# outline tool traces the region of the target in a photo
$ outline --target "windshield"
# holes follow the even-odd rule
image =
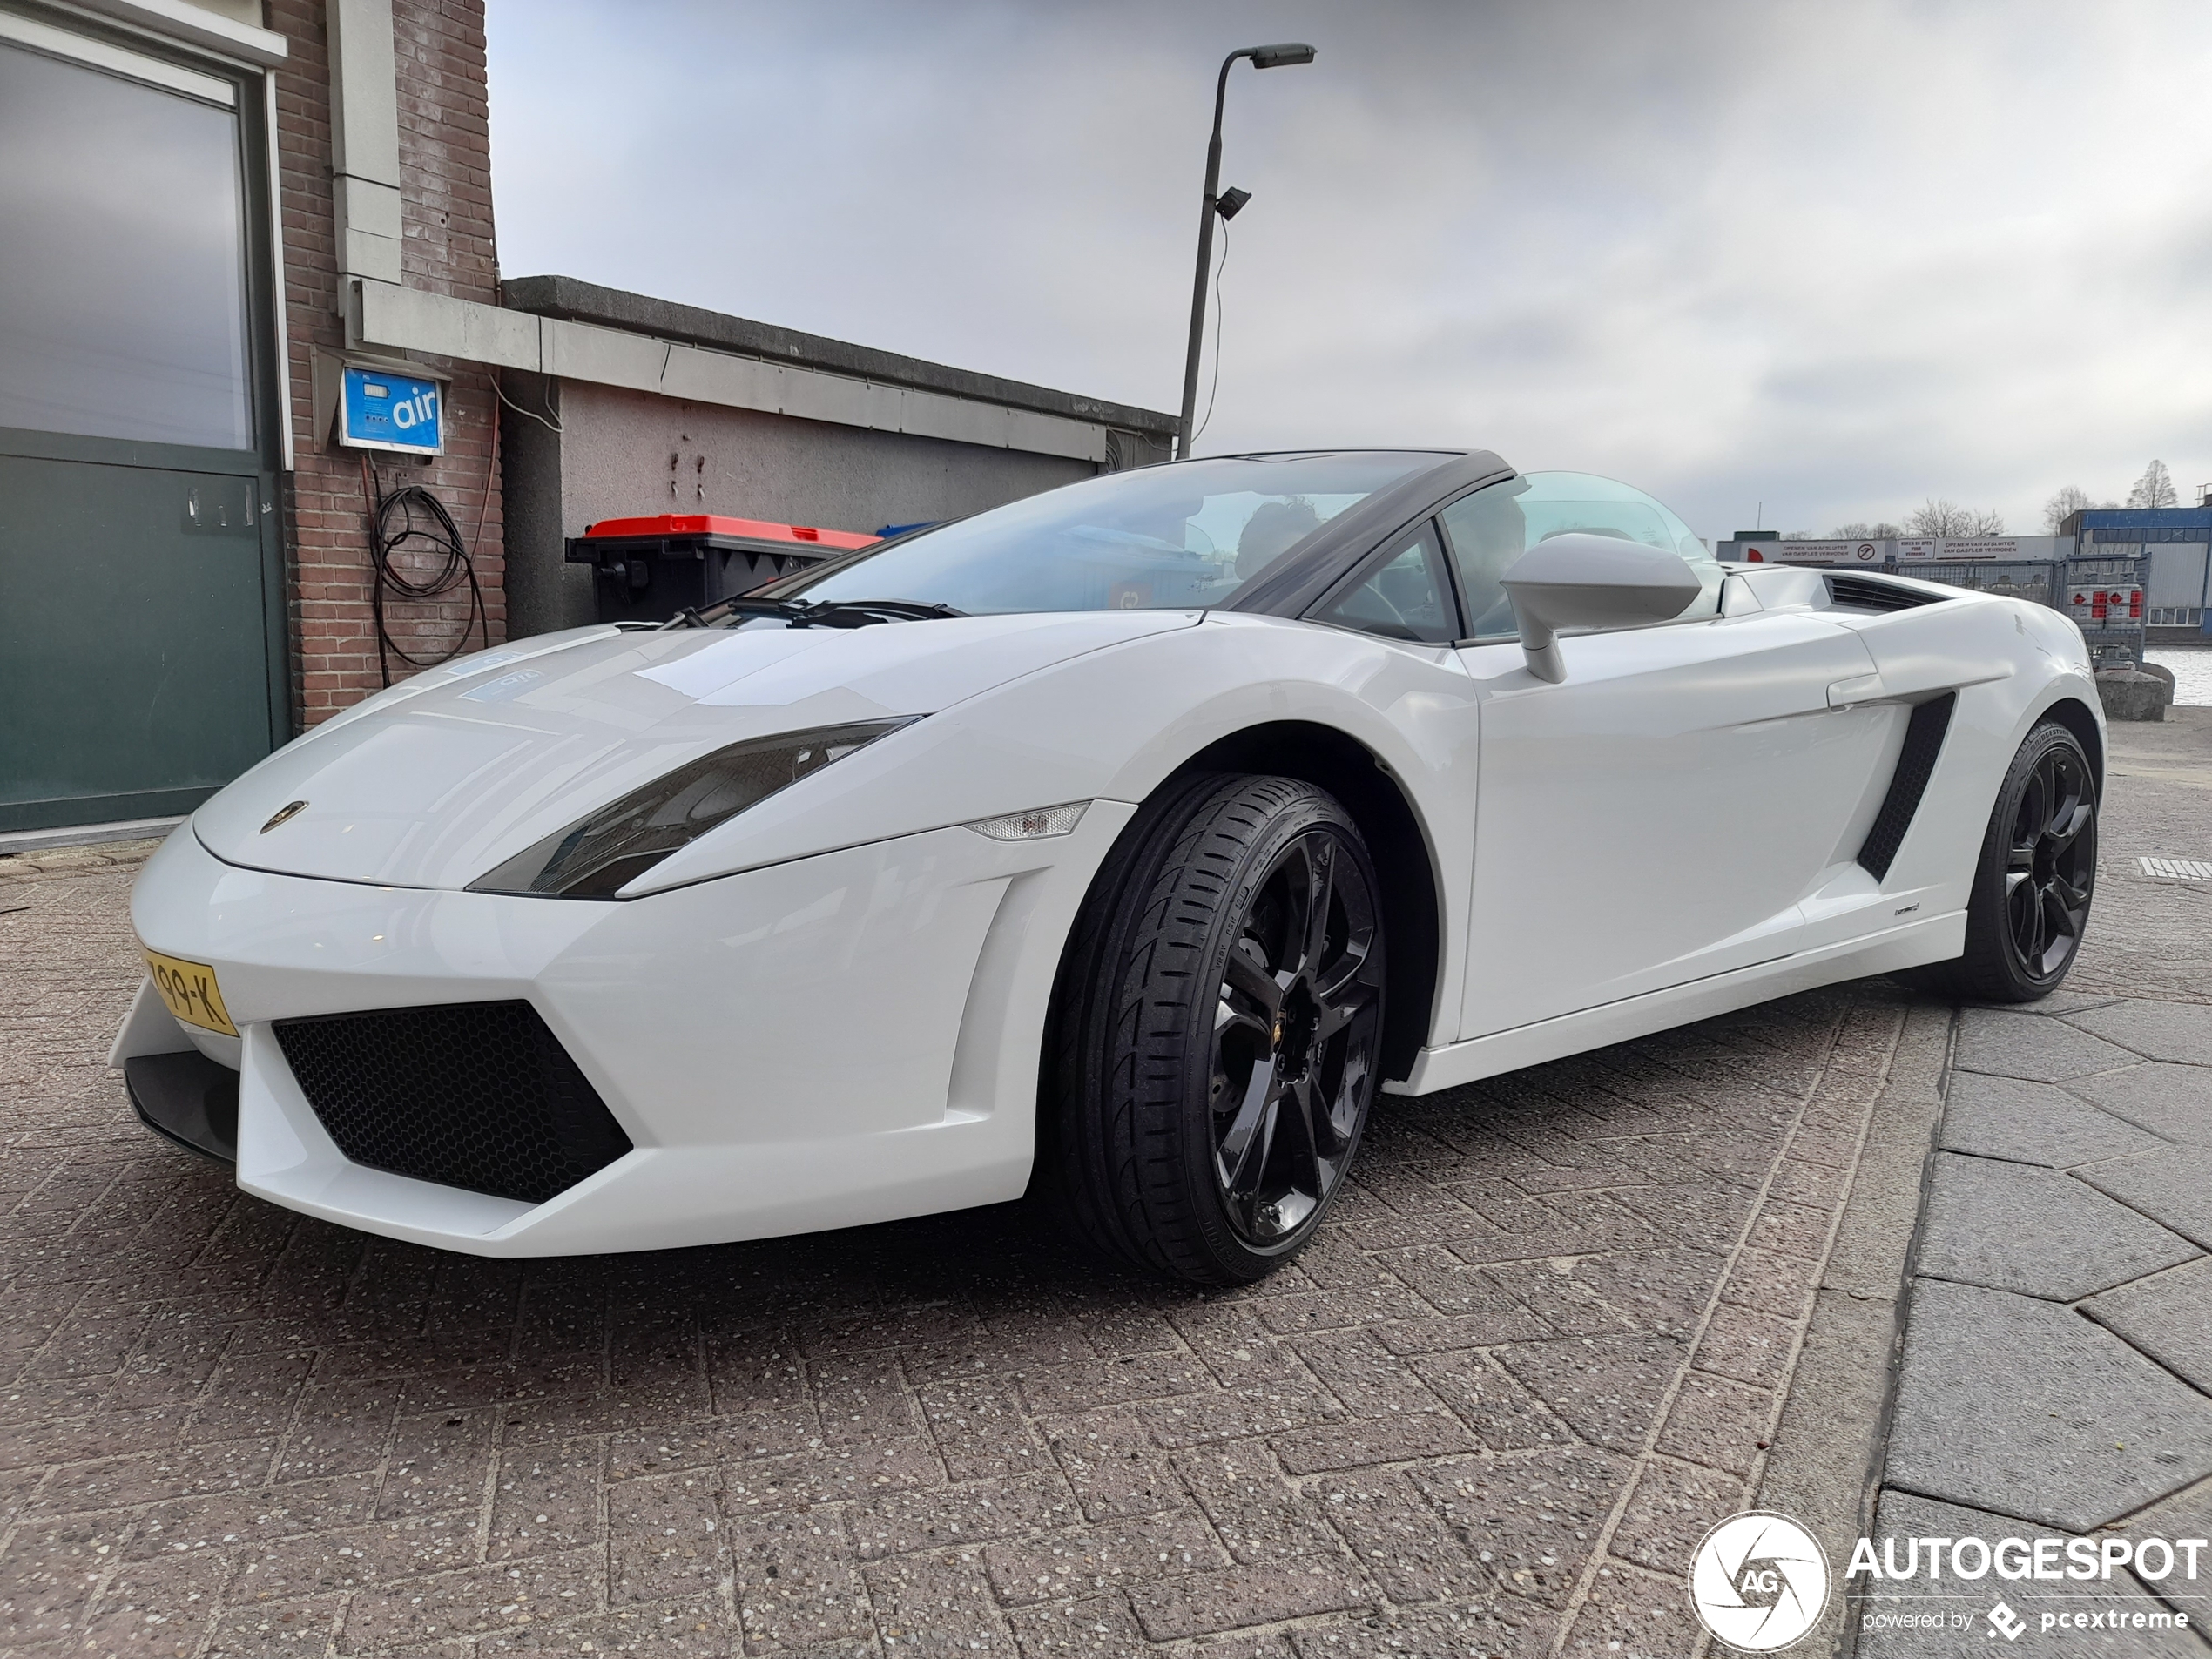
[[[1336,516],[1379,489],[1448,459],[1442,454],[1388,451],[1225,457],[1107,475],[1061,488],[916,535],[814,576],[799,576],[767,590],[778,597],[819,604],[894,600],[948,606],[971,614],[1157,608],[1202,608],[1216,604]]]

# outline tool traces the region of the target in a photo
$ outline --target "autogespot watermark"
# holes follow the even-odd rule
[[[2190,1613],[2162,1605],[2131,1585],[2121,1602],[2077,1587],[2109,1581],[2122,1568],[2155,1589],[2212,1574],[2206,1538],[1911,1536],[1857,1539],[1844,1575],[1846,1588],[1861,1581],[1862,1601],[1914,1599],[1910,1604],[1861,1608],[1861,1630],[1961,1631],[1976,1628],[1993,1643],[2013,1643],[2030,1632],[2106,1635],[2191,1628]],[[1831,1594],[1831,1569],[1819,1543],[1791,1517],[1769,1512],[1743,1512],[1722,1521],[1707,1534],[1693,1555],[1688,1579],[1689,1597],[1702,1625],[1723,1644],[1748,1652],[1772,1652],[1792,1645],[1813,1630]],[[1991,1578],[2023,1586],[2012,1593],[2029,1607],[2016,1609],[2000,1595],[1990,1606],[1959,1605]],[[1874,1587],[1909,1582],[1916,1589],[1884,1595]]]
[[[1845,1572],[1846,1583],[1865,1577],[1870,1595],[1873,1585],[1906,1582],[1977,1584],[1992,1577],[2018,1584],[2108,1583],[2117,1569],[2130,1569],[2135,1578],[2153,1587],[2196,1581],[2209,1539],[2107,1536],[2089,1538],[1911,1535],[1903,1538],[1858,1539]],[[2052,1604],[2017,1610],[2000,1596],[1979,1617],[1985,1636],[2013,1643],[2030,1630],[2098,1635],[2191,1628],[2190,1614],[2151,1601],[2078,1606],[2080,1593],[2019,1590],[2016,1595]],[[1862,1609],[1861,1629],[1966,1629],[1979,1622],[1973,1610],[1957,1606]]]
[[[1689,1576],[1689,1594],[1701,1623],[1720,1642],[1745,1651],[1764,1652],[1784,1649],[1804,1637],[1817,1622],[1828,1600],[1830,1574],[1824,1554],[1812,1535],[1790,1517],[1766,1512],[1745,1512],[1724,1520],[1707,1534],[1694,1554]]]

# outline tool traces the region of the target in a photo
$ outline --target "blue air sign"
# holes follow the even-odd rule
[[[343,369],[339,442],[348,446],[432,455],[442,453],[442,408],[441,383],[433,380],[348,366]]]

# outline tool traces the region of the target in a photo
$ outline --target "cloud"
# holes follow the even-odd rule
[[[1204,146],[1219,57],[1231,46],[1292,37],[1320,47],[1311,68],[1232,71],[1223,177],[1255,194],[1230,235],[1218,399],[1202,449],[1340,442],[1484,443],[1524,466],[1578,466],[1630,479],[1669,500],[1704,534],[1899,516],[1930,494],[2000,508],[2024,532],[2060,483],[2118,495],[2155,454],[2188,485],[2212,475],[2211,395],[2189,371],[2212,345],[2199,290],[2212,232],[2212,113],[2197,92],[2212,67],[2212,10],[2180,4],[1987,6],[1873,0],[1857,5],[1063,3],[821,0],[806,6],[491,0],[494,178],[504,269],[555,271],[993,372],[1166,409],[1178,400]]]

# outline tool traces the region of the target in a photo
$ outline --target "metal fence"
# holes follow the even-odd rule
[[[1890,561],[1883,567],[1888,571],[1965,589],[2029,600],[2059,610],[2077,622],[2097,666],[2119,666],[2141,661],[2146,639],[2148,560],[2140,552],[2079,555],[2051,561]]]

